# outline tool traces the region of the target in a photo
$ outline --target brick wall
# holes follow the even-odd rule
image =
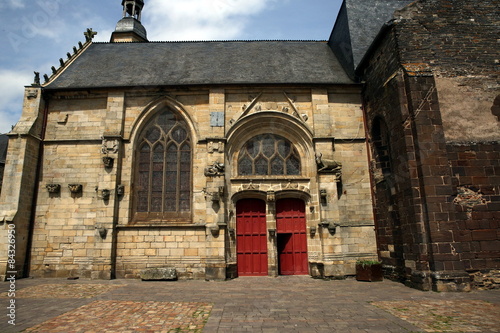
[[[398,36],[398,51],[402,63],[427,66],[436,75],[436,85],[439,93],[441,114],[445,133],[447,140],[456,142],[477,141],[493,141],[500,140],[499,122],[492,109],[495,100],[500,92],[498,80],[499,61],[498,54],[498,37],[500,33],[500,1],[496,0],[477,1],[459,0],[428,0],[415,2],[394,15],[400,19],[396,27]]]
[[[410,129],[401,126],[408,114],[404,92],[405,88],[404,76],[398,65],[399,60],[398,55],[394,51],[397,46],[397,35],[392,31],[382,40],[372,58],[364,74],[366,82],[363,93],[373,157],[372,166],[374,185],[373,189],[379,253],[389,275],[398,280],[407,280],[415,269],[423,270],[428,269],[425,262],[416,260],[423,249],[419,245],[419,241],[414,239],[416,234],[415,215],[421,211],[416,211],[415,201],[412,178],[417,178],[417,174],[414,169],[411,174],[408,165],[416,166],[413,134]]]
[[[492,143],[468,144],[447,144],[448,156],[452,168],[453,180],[457,190],[454,202],[456,220],[452,226],[454,254],[460,257],[464,269],[471,271],[500,268],[500,150],[500,145],[497,141]]]
[[[400,19],[399,27],[398,50],[405,62],[414,63],[427,63],[439,70],[441,74],[449,76],[478,75],[496,75],[498,71],[498,62],[498,51],[497,40],[499,31],[500,15],[500,1],[495,0],[472,1],[468,0],[420,0],[395,13],[395,17]]]
[[[489,143],[499,139],[498,122],[491,107],[498,93],[498,83],[494,73],[498,30],[498,1],[483,2],[430,0],[416,2],[395,14],[397,20],[378,42],[359,73],[366,82],[364,96],[373,153],[375,206],[380,254],[391,275],[421,289],[450,290],[467,290],[469,281],[467,270],[498,268],[498,228],[498,176],[495,168],[498,164],[498,145]],[[375,126],[381,119],[386,125],[389,139],[387,144],[381,144],[383,138]],[[471,197],[479,200],[472,204]],[[457,144],[452,142],[469,142]]]

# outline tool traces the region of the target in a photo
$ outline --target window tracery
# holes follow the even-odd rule
[[[248,141],[241,149],[238,160],[238,175],[242,176],[253,175],[300,175],[301,171],[300,160],[299,154],[293,145],[286,139],[280,136],[272,134],[264,134],[256,136]]]
[[[148,122],[140,134],[136,158],[137,159],[135,216],[137,220],[162,220],[172,218],[186,218],[190,216],[191,206],[191,158],[192,144],[187,125],[184,119],[169,110],[164,110]]]

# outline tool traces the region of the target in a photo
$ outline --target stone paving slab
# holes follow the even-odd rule
[[[372,304],[387,311],[392,314],[421,328],[426,332],[500,332],[500,305],[478,300],[463,300],[459,301],[437,300],[423,300],[418,302],[408,301],[389,301],[373,302]]]
[[[68,285],[62,284],[41,284],[43,285],[32,286],[16,291],[16,298],[92,298],[101,294],[117,288],[124,287],[119,285],[89,284],[72,284]],[[8,298],[8,292],[0,293],[0,298]]]
[[[196,319],[188,313],[197,313],[196,307],[203,306],[203,332],[379,332],[456,332],[449,329],[478,329],[482,332],[499,332],[497,321],[500,302],[500,290],[463,293],[439,293],[418,291],[390,281],[371,283],[352,280],[332,281],[318,280],[303,276],[273,278],[267,277],[250,277],[221,282],[193,281],[159,282],[146,282],[138,280],[118,280],[106,281],[86,280],[70,281],[62,279],[25,279],[16,281],[16,327],[9,325],[6,317],[9,298],[0,298],[0,333],[42,330],[51,325],[47,332],[91,332],[93,328],[88,325],[102,312],[112,311],[116,315],[105,317],[111,326],[107,332],[125,332],[130,327],[134,327],[134,332],[167,332],[173,328],[178,332],[193,332],[200,330],[201,324],[190,329],[191,321]],[[183,326],[175,328],[175,319],[170,316],[175,306],[186,309]],[[9,290],[9,285],[0,283],[0,292]],[[430,326],[433,316],[441,327]],[[468,321],[470,326],[451,326]],[[128,309],[134,309],[135,316],[129,314]],[[101,325],[97,331],[104,332]]]
[[[106,332],[114,333],[141,332],[151,333],[156,332],[166,333],[175,332],[186,332],[201,333],[210,313],[212,304],[196,303],[161,302],[106,301],[95,301],[87,305],[83,306],[28,329],[24,332],[56,333],[79,332],[91,333]]]

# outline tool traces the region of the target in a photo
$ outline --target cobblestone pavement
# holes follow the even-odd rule
[[[450,293],[421,292],[390,281],[371,283],[352,280],[332,281],[318,280],[303,276],[273,278],[265,277],[248,277],[222,282],[190,281],[162,282],[145,282],[137,280],[105,280],[25,279],[16,281],[16,298],[11,298],[8,294],[10,283],[0,283],[0,332],[208,332],[418,332],[500,332],[500,290]],[[15,326],[8,324],[11,300],[15,300]]]

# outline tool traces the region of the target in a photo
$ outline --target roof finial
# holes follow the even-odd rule
[[[86,39],[86,42],[91,42],[93,39],[98,33],[92,30],[92,28],[88,28],[86,32],[84,32],[84,35]]]

